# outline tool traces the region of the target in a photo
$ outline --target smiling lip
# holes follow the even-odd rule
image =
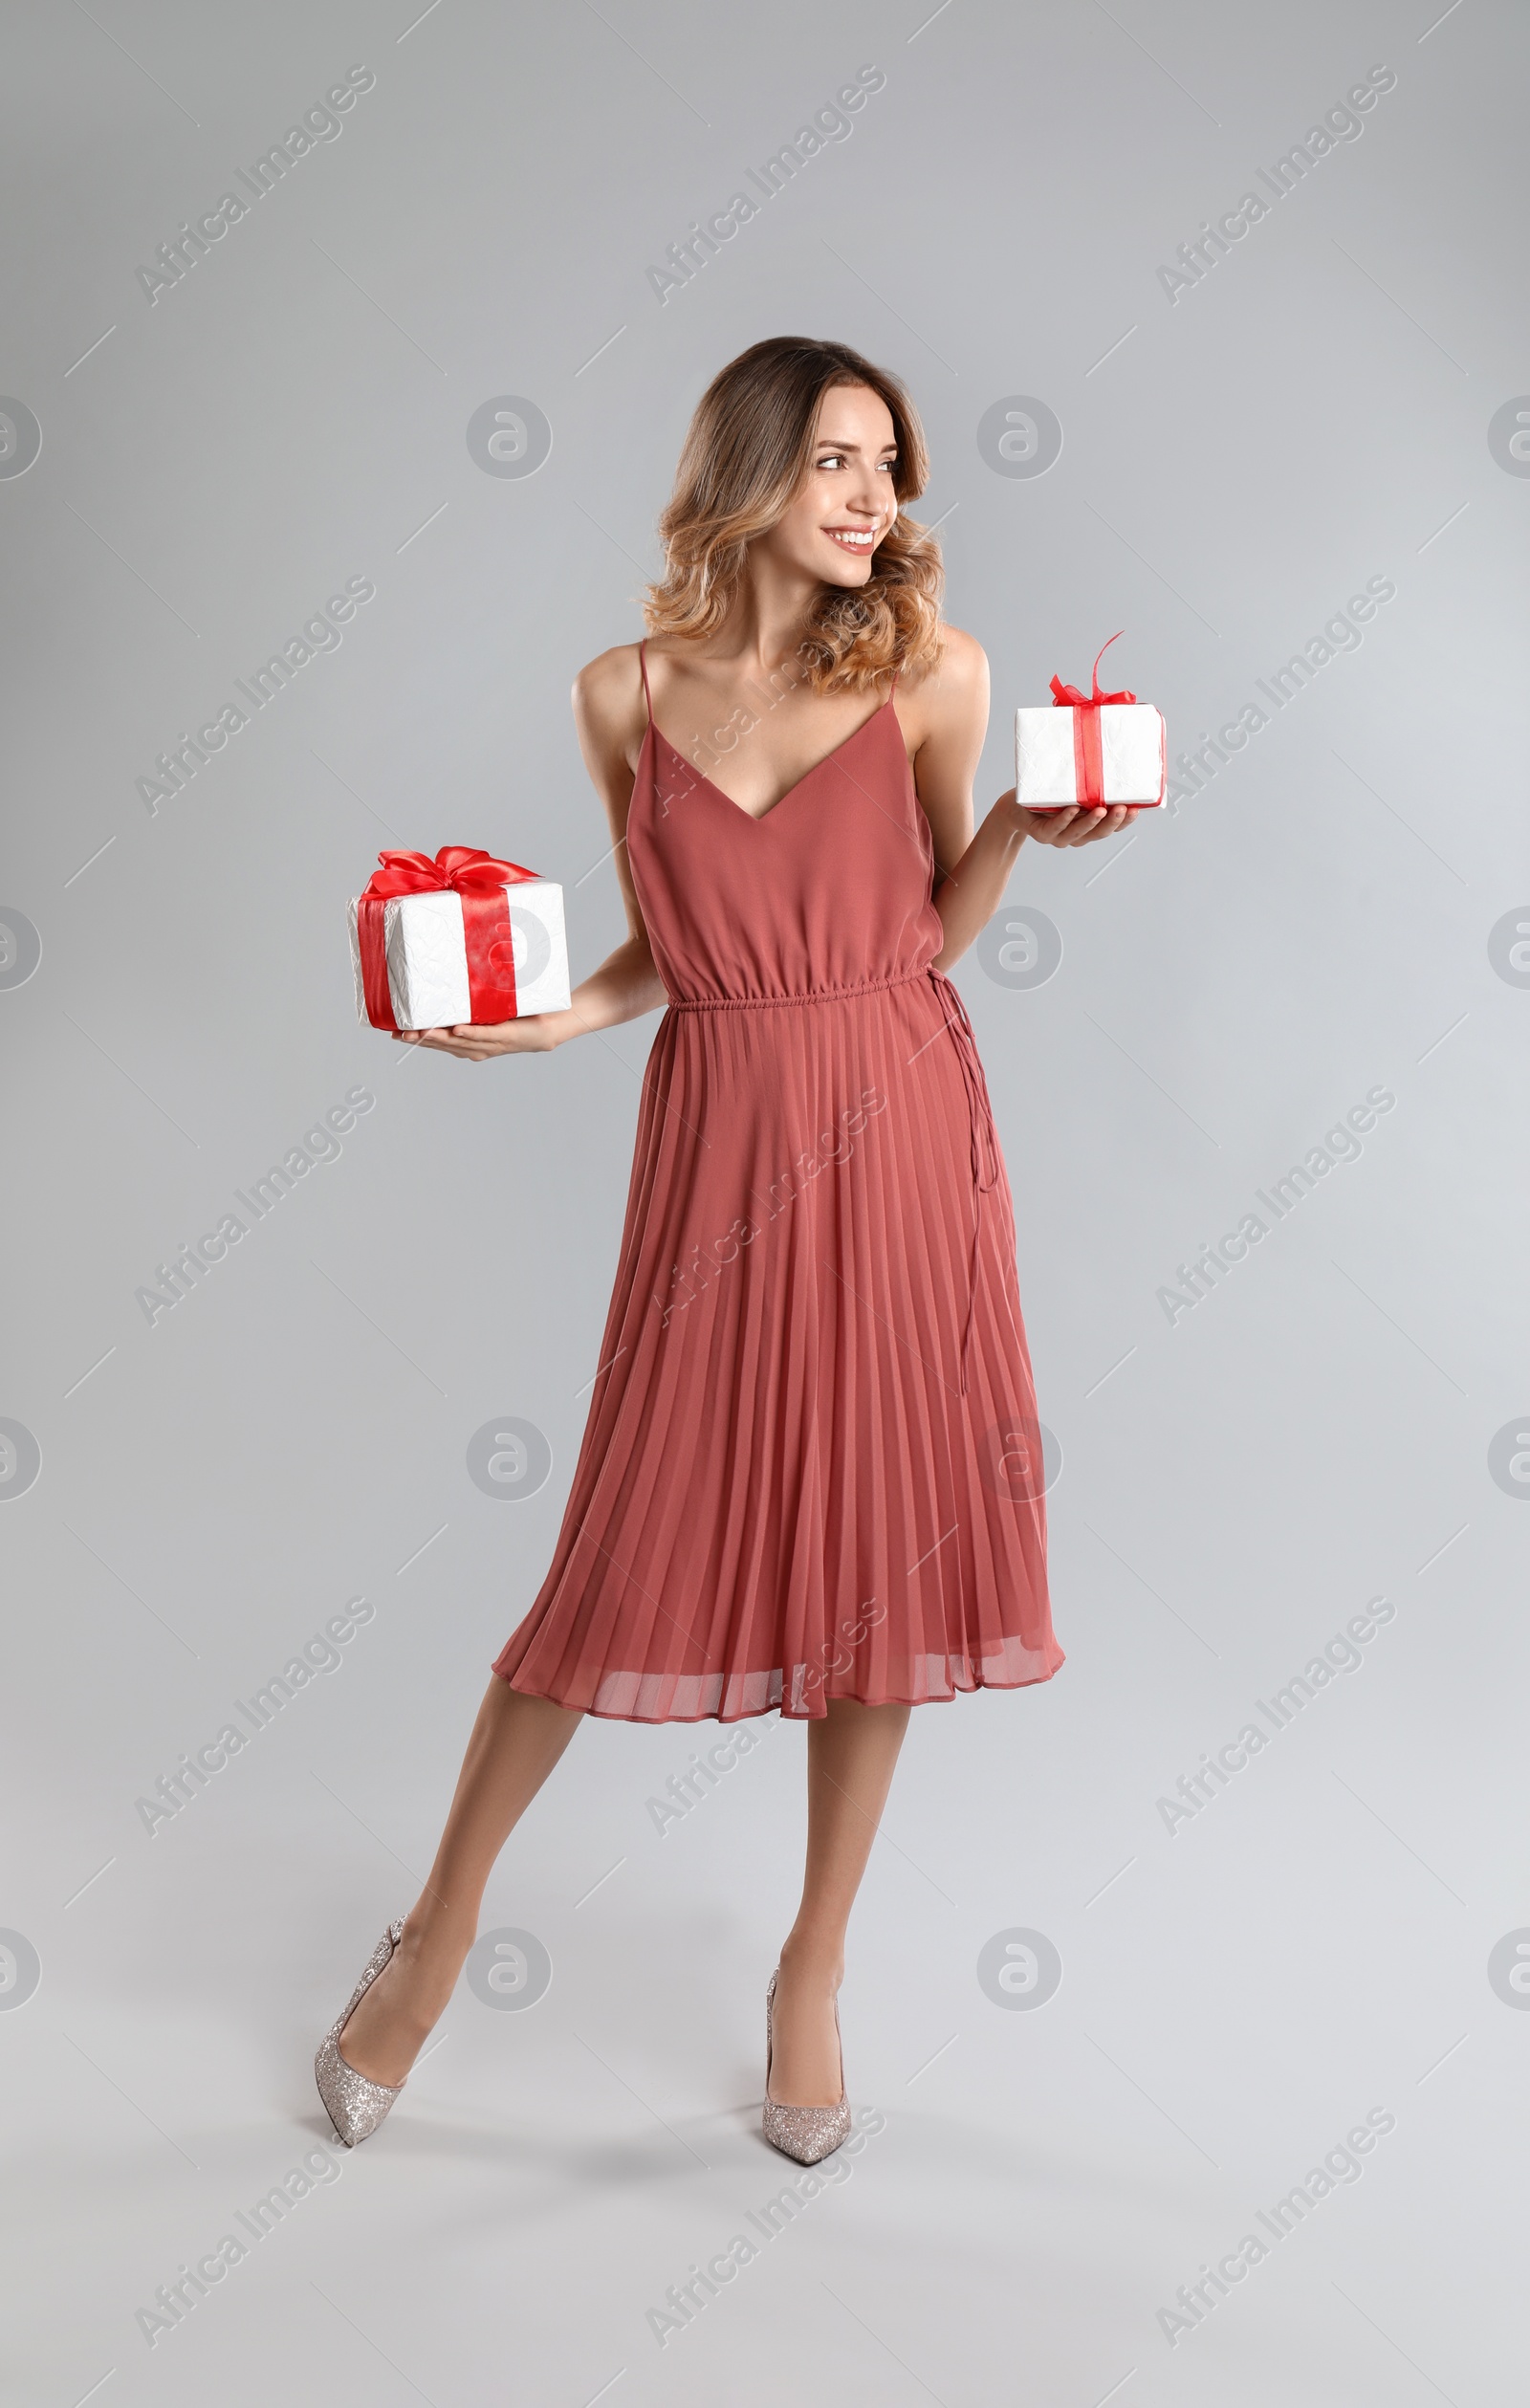
[[[843,548],[857,553],[865,554],[874,549],[875,529],[861,530],[848,527],[823,529],[826,536]]]

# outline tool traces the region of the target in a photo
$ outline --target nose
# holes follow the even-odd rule
[[[857,515],[875,521],[884,514],[885,498],[874,470],[863,463],[857,471],[852,491],[847,497],[847,508]]]

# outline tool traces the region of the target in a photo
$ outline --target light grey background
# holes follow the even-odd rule
[[[38,1952],[0,1958],[14,2397],[23,2401],[728,2401],[1205,2403],[1498,2402],[1522,2365],[1526,1999],[1488,1957],[1522,1926],[1524,1480],[1489,1474],[1496,1434],[1530,1425],[1523,1240],[1524,829],[1523,478],[1489,423],[1530,388],[1523,292],[1526,18],[1501,1],[1233,10],[1198,5],[635,6],[351,8],[68,0],[20,12],[8,63],[5,391],[36,415],[40,456],[1,489],[11,821],[0,909],[41,932],[39,966],[0,996],[7,1068],[9,1325],[0,1410],[41,1447],[39,1477],[4,1501],[6,1925]],[[979,804],[1008,784],[1008,714],[1126,629],[1105,665],[1197,743],[1374,577],[1396,597],[1195,799],[1102,852],[1023,855],[990,951],[1034,907],[1062,934],[1057,974],[1027,989],[961,964],[1017,1201],[1019,1269],[1044,1415],[1063,1456],[1051,1499],[1059,1678],[918,1714],[856,1923],[843,2011],[851,2095],[885,2119],[853,2167],[663,2347],[646,2315],[788,2178],[757,2139],[761,1992],[797,1895],[803,1733],[779,1726],[661,1838],[645,1804],[716,1731],[588,1725],[495,1873],[486,1922],[533,1934],[554,1976],[529,2013],[492,2012],[466,1981],[391,2124],[150,2349],[134,2316],[324,2137],[307,2061],[383,1923],[415,1894],[487,1670],[548,1562],[596,1368],[651,1021],[480,1075],[355,1026],[343,915],[380,843],[483,843],[564,882],[576,977],[620,938],[619,898],[566,706],[578,666],[632,635],[678,442],[704,381],[747,342],[781,331],[844,338],[907,377],[929,427],[951,616],[988,646],[995,699]],[[174,1311],[147,1325],[134,1292],[360,1082],[376,1108]],[[353,576],[376,584],[344,636],[152,817],[135,782]],[[134,1805],[355,1594],[377,1612],[315,1684],[151,1839]],[[688,285],[660,303],[645,273],[866,64],[885,86]],[[1156,1291],[1379,1084],[1396,1105],[1212,1294],[1169,1324]],[[1276,1741],[1170,1837],[1157,1803],[1379,1593],[1396,1616]],[[1363,2170],[1172,2346],[1158,2316],[1373,2108],[1396,2118]],[[355,64],[376,83],[177,286],[149,302],[135,274]],[[1157,274],[1376,64],[1396,85],[1196,287],[1170,302]],[[1057,412],[1062,453],[1038,478],[995,475],[975,442],[984,412],[1017,394]],[[485,474],[466,443],[472,413],[504,394],[536,402],[553,444],[529,478]],[[1038,2011],[1006,2012],[978,1981],[980,1952],[1017,1928],[1045,1936],[1064,1971]],[[519,1502],[470,1477],[470,1442],[511,1417],[546,1435],[552,1474]]]

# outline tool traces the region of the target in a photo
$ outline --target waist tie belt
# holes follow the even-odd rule
[[[718,997],[667,996],[667,1009],[678,1012],[705,1012],[774,1008],[849,1000],[910,984],[926,975],[923,969],[892,977],[838,988],[823,988],[767,995],[727,996]]]
[[[982,1195],[996,1187],[1000,1168],[990,1099],[973,1028],[959,991],[945,974],[930,968],[929,974],[943,1006],[948,996],[955,1010],[946,1014],[946,1022],[961,1067],[967,1094],[970,1125],[970,1157],[973,1193],[973,1227],[969,1277],[969,1294],[960,1362],[960,1390],[965,1395],[968,1390],[968,1361],[978,1272]]]

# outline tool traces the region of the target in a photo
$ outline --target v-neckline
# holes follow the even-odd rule
[[[650,714],[647,731],[657,741],[663,743],[695,778],[739,817],[758,826],[776,815],[809,781],[829,765],[892,706],[893,697],[890,693],[883,704],[798,779],[766,812],[755,815],[727,794],[694,766],[664,733]]]

